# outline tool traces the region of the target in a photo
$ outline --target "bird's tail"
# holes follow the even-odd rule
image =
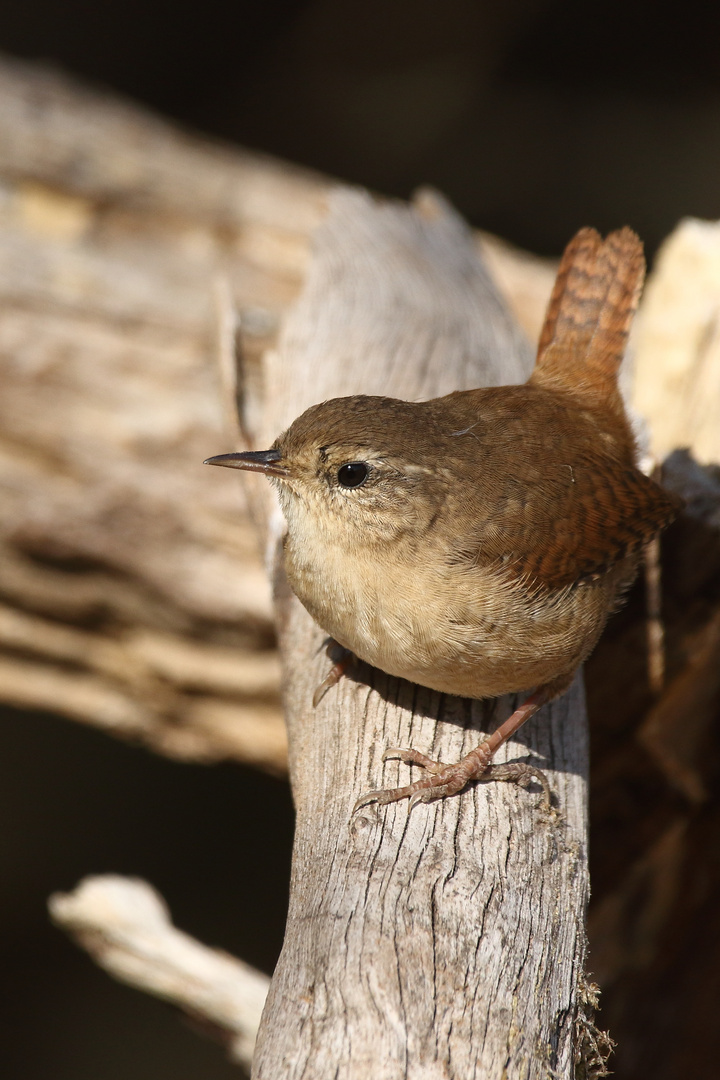
[[[581,229],[567,247],[562,258],[541,334],[535,368],[531,377],[531,383],[574,393],[624,414],[617,386],[617,378],[645,275],[645,262],[641,240],[627,227],[610,234],[604,242],[593,228]]]

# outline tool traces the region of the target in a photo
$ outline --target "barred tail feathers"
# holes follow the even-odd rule
[[[579,231],[567,247],[562,258],[539,343],[536,365],[530,381],[551,388],[564,389],[604,400],[612,408],[617,395],[617,378],[645,276],[645,261],[641,242],[634,232],[627,227],[610,234],[604,242],[594,229],[586,228]]]

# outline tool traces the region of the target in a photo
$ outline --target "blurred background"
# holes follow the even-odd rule
[[[720,7],[695,0],[663,9],[648,0],[517,0],[503,4],[472,0],[207,0],[201,5],[171,0],[5,0],[0,7],[0,52],[49,65],[134,99],[189,128],[406,199],[420,183],[437,185],[473,224],[540,255],[556,256],[579,225],[592,224],[603,232],[628,223],[644,237],[650,257],[682,216],[720,219]],[[1,888],[3,982],[9,996],[0,1012],[3,1072],[7,1077],[110,1080],[239,1076],[216,1047],[183,1029],[170,1008],[110,981],[46,919],[45,898],[91,872],[117,871],[146,877],[165,894],[179,926],[271,973],[282,939],[292,832],[291,803],[286,783],[237,765],[181,765],[47,715],[4,711],[0,728]],[[244,874],[227,853],[230,840],[216,825],[231,818],[239,823],[231,843],[243,851]],[[641,1057],[623,1059],[623,1046],[613,1067],[619,1076],[644,1076]],[[599,886],[612,874],[612,850],[593,852]]]
[[[478,0],[208,0],[200,7],[185,0],[65,0],[7,0],[0,6],[0,48],[17,56],[42,60],[122,92],[192,127],[403,198],[421,183],[437,185],[473,223],[540,254],[558,255],[571,233],[590,222],[603,231],[631,223],[652,252],[684,214],[716,219],[720,214],[720,67],[717,62],[720,9],[700,0],[660,7],[649,0],[515,0],[502,4]]]

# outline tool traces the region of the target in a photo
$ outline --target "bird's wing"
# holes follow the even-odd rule
[[[634,467],[626,467],[612,461],[593,461],[589,468],[580,460],[562,468],[568,478],[554,477],[538,500],[532,500],[536,511],[527,518],[521,531],[513,538],[509,536],[501,558],[526,580],[552,590],[562,588],[576,581],[602,573],[624,557],[638,551],[674,519],[682,503]]]
[[[625,556],[639,549],[673,520],[683,503],[637,469],[631,447],[608,431],[608,414],[580,406],[566,395],[550,393],[538,387],[520,386],[482,389],[446,397],[443,415],[452,418],[452,435],[438,448],[437,457],[451,477],[444,487],[452,493],[446,511],[453,523],[446,531],[456,545],[458,560],[479,566],[504,563],[518,575],[550,589],[561,588],[581,578],[601,573]]]

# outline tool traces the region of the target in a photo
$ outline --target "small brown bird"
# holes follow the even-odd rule
[[[275,484],[288,525],[284,559],[290,584],[313,618],[347,650],[384,671],[445,693],[481,699],[531,689],[535,690],[505,723],[457,764],[438,763],[413,750],[388,749],[385,756],[425,767],[424,777],[403,788],[367,793],[355,806],[410,797],[412,804],[457,793],[473,778],[538,779],[550,794],[544,774],[526,764],[491,765],[493,754],[541,706],[564,692],[596,643],[607,619],[636,575],[644,545],[672,520],[680,504],[636,468],[636,447],[618,387],[618,372],[644,277],[645,265],[640,239],[627,227],[605,239],[588,227],[577,234],[564,253],[542,331],[535,368],[526,385],[474,389],[419,403],[365,395],[334,399],[307,409],[267,451],[228,454],[208,459],[208,463],[265,473]]]

